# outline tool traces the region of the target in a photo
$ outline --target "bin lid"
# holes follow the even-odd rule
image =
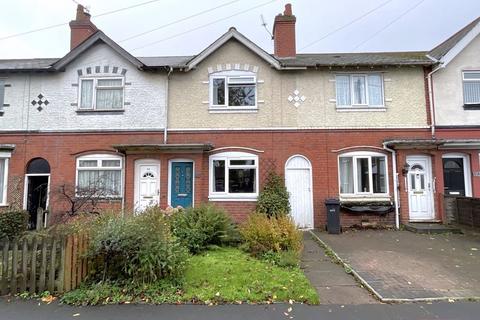
[[[326,199],[325,202],[326,205],[340,205],[340,200],[335,198],[329,198],[331,199]]]

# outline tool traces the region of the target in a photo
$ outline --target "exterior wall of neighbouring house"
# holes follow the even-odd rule
[[[64,72],[50,73],[34,73],[28,74],[16,73],[0,75],[8,85],[5,89],[5,102],[4,113],[0,120],[0,132],[25,130],[40,131],[112,130],[142,130],[161,129],[165,127],[165,102],[166,75],[161,73],[153,73],[140,71],[133,65],[104,44],[97,44],[68,65]],[[122,71],[125,70],[124,111],[104,112],[78,112],[79,88],[79,69],[84,77],[110,76],[122,76]],[[42,105],[42,111],[37,110],[38,104],[32,105],[33,100],[38,101],[40,93],[44,97],[43,101],[48,100],[49,105]],[[105,66],[109,66],[109,72],[104,73]],[[113,73],[113,67],[119,68],[117,72]],[[96,67],[100,67],[100,73],[96,72]],[[91,74],[87,74],[87,68],[91,69]]]
[[[435,112],[436,124],[439,126],[480,126],[480,110],[464,110],[463,84],[462,77],[462,71],[480,71],[480,57],[478,53],[480,50],[480,36],[478,36],[461,52],[444,68],[433,74],[433,85]]]
[[[169,127],[174,129],[199,128],[323,128],[423,128],[427,126],[427,111],[425,99],[423,67],[389,67],[373,69],[327,69],[295,71],[277,71],[247,48],[235,40],[231,40],[199,64],[196,69],[185,73],[174,73],[171,77],[169,89]],[[215,113],[209,111],[209,71],[236,69],[254,71],[257,77],[257,88],[258,110],[254,112],[239,112]],[[335,73],[348,72],[379,72],[383,74],[385,93],[385,110],[372,112],[368,111],[337,111],[335,99]],[[306,100],[297,107],[287,98],[294,95],[295,90],[299,90],[299,96],[304,96]]]

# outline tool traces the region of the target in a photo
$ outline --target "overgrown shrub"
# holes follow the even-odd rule
[[[139,215],[123,218],[117,216],[107,215],[98,218],[92,226],[89,254],[96,263],[96,271],[101,273],[103,280],[117,281],[126,279],[138,283],[150,283],[161,279],[178,277],[183,272],[188,256],[188,251],[171,233],[170,228],[165,217],[161,211],[150,210]]]
[[[11,210],[13,211],[0,212],[0,239],[5,238],[12,238],[21,236],[27,229],[28,225],[29,216],[28,212],[21,210]]]
[[[289,194],[285,186],[283,178],[274,172],[273,171],[269,173],[262,191],[260,192],[257,203],[256,211],[270,216],[287,215],[290,211]]]
[[[260,258],[273,264],[274,265],[281,267],[298,267],[299,263],[299,252],[293,251],[289,250],[291,251],[285,251],[277,252],[269,251],[263,254],[262,254]]]
[[[204,250],[211,245],[222,245],[233,240],[236,230],[231,218],[223,209],[210,205],[202,205],[197,207],[185,209],[174,214],[171,219],[171,229],[174,235],[193,253],[197,253]]]
[[[244,224],[240,228],[240,233],[244,241],[244,248],[249,252],[255,256],[261,256],[268,252],[274,252],[272,253],[291,251],[299,254],[303,245],[302,241],[303,237],[302,233],[296,227],[292,219],[288,216],[269,217],[261,213],[252,213]]]

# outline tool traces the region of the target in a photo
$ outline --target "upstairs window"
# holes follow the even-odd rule
[[[79,110],[100,110],[102,111],[119,110],[123,109],[124,85],[124,78],[84,78],[80,80],[80,85]]]
[[[339,170],[340,194],[345,195],[384,195],[388,194],[387,165],[387,157],[384,155],[379,153],[365,152],[353,152],[339,156]]]
[[[5,79],[0,78],[0,114],[1,116],[4,112],[4,104],[5,86]]]
[[[463,85],[464,105],[480,105],[480,71],[464,71],[463,74]]]
[[[90,155],[81,157],[77,159],[77,196],[93,197],[122,197],[122,157],[111,155]]]
[[[218,73],[210,77],[210,97],[210,107],[213,108],[226,109],[255,108],[257,99],[256,77],[248,73],[243,74],[230,74]]]
[[[356,106],[360,107],[373,106],[384,106],[383,78],[381,74],[340,74],[336,76],[336,99],[338,107],[345,107]]]

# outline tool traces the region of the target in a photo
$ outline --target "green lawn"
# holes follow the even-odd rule
[[[164,281],[151,285],[142,287],[136,286],[121,286],[109,284],[94,284],[86,285],[65,295],[62,300],[66,303],[79,305],[134,302],[163,303],[193,302],[200,303],[258,303],[295,301],[313,304],[318,304],[319,300],[317,293],[299,268],[283,268],[274,266],[269,263],[253,258],[239,249],[229,248],[220,248],[194,256],[190,259],[181,285],[173,285]]]

